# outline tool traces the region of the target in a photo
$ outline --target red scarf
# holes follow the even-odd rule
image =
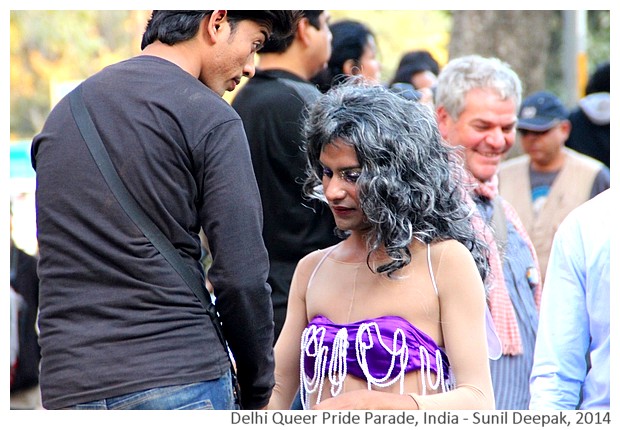
[[[489,293],[488,298],[490,310],[497,334],[502,343],[502,353],[508,355],[518,355],[523,353],[522,343],[514,307],[506,287],[501,258],[492,230],[488,227],[482,218],[478,215],[473,217],[475,229],[482,234],[485,241],[489,246],[490,250],[489,260],[491,272],[487,279],[489,286]],[[521,236],[528,246],[532,255],[536,270],[540,272],[536,253],[529,237],[515,210],[506,200],[502,199],[502,205],[506,215],[506,220],[514,225],[516,231]],[[474,193],[487,198],[492,201],[498,194],[497,185],[498,180],[496,174],[490,181],[483,183],[473,180]],[[536,306],[540,307],[541,285],[539,280],[535,285],[534,290]]]

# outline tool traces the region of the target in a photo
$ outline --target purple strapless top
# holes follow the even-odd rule
[[[318,370],[324,374],[328,372],[332,374],[336,372],[353,375],[364,380],[386,382],[408,372],[429,369],[437,375],[441,373],[442,379],[449,380],[449,363],[446,354],[437,345],[432,338],[401,317],[395,316],[387,316],[345,324],[336,324],[326,317],[318,315],[311,320],[302,336],[302,360],[305,377],[310,380],[314,380],[317,367],[317,360],[319,360]]]

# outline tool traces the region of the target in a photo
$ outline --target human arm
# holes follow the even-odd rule
[[[203,200],[200,215],[213,260],[207,275],[216,295],[216,307],[221,317],[224,333],[234,357],[241,391],[242,404],[245,409],[257,409],[265,406],[270,396],[274,381],[273,370],[273,313],[269,286],[266,281],[269,267],[267,254],[262,237],[262,210],[244,131],[240,120],[226,122],[212,130],[204,150],[204,177],[201,185]]]
[[[313,410],[415,410],[419,409],[416,399],[412,395],[393,393],[363,389],[359,389],[342,393],[337,396],[325,399],[318,404],[312,407]]]
[[[531,398],[529,407],[536,410],[551,409],[575,409],[579,402],[580,391],[587,372],[586,356],[590,340],[589,325],[585,291],[584,250],[580,235],[572,233],[568,224],[563,222],[556,233],[550,256],[543,293],[530,385]]]
[[[315,257],[307,256],[299,262],[293,276],[289,293],[286,318],[281,332],[275,347],[275,379],[276,383],[267,409],[285,410],[289,409],[296,394],[300,387],[300,355],[301,335],[308,323],[305,294],[310,272],[316,264]]]
[[[475,409],[482,410],[495,408],[495,403],[490,373],[485,319],[486,301],[483,284],[471,253],[461,244],[455,241],[442,242],[439,255],[434,255],[432,259],[439,295],[441,323],[445,349],[450,361],[451,371],[456,382],[454,389],[445,393],[432,394],[424,396],[412,394],[420,409]]]

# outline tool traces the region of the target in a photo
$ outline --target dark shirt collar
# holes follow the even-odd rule
[[[279,69],[270,69],[266,70],[256,69],[255,77],[260,77],[266,79],[276,79],[281,78],[288,79],[304,83],[308,83],[308,81],[297,75],[287,71]]]

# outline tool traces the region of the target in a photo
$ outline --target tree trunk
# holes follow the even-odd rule
[[[496,57],[510,64],[522,80],[524,96],[534,91],[545,89],[545,82],[547,67],[550,62],[550,51],[552,33],[560,23],[557,11],[521,10],[468,10],[464,11],[453,11],[453,26],[449,48],[450,59],[470,54],[479,54],[483,56]]]

